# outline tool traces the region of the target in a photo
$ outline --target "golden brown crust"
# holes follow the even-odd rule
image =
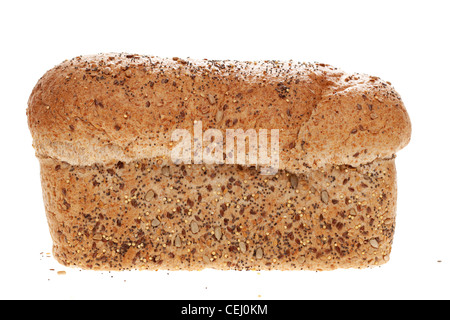
[[[411,129],[410,122],[400,97],[390,85],[377,78],[364,75],[349,75],[328,65],[269,61],[256,63],[251,62],[168,59],[126,54],[105,54],[95,56],[79,57],[66,61],[49,71],[41,78],[31,94],[27,113],[37,155],[43,157],[50,157],[76,165],[103,164],[118,160],[128,162],[168,155],[171,133],[176,129],[191,129],[195,120],[203,122],[203,127],[224,130],[229,128],[280,129],[280,155],[281,167],[298,172],[327,164],[345,164],[356,165],[370,162],[377,158],[388,158],[409,142]]]
[[[262,176],[254,169],[235,166],[171,165],[165,174],[162,166],[148,159],[128,164],[119,162],[108,166],[75,167],[65,163],[49,159],[41,159],[41,171],[46,211],[54,244],[54,257],[64,265],[99,270],[122,270],[129,269],[198,270],[206,268],[246,270],[332,270],[338,268],[363,268],[381,265],[388,261],[392,243],[395,223],[396,176],[394,160],[379,160],[358,168],[328,165],[319,170],[312,170],[293,179],[292,175],[284,171],[274,176]]]

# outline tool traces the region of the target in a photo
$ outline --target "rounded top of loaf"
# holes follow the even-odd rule
[[[47,72],[37,83],[30,96],[27,110],[28,122],[37,156],[54,158],[75,165],[86,166],[120,161],[129,162],[146,158],[167,158],[172,147],[171,136],[175,129],[186,129],[192,132],[194,121],[202,121],[203,131],[212,128],[221,130],[232,129],[280,129],[280,168],[297,171],[320,167],[327,163],[357,165],[370,162],[378,158],[390,158],[410,141],[411,123],[401,98],[389,83],[368,75],[349,74],[325,64],[271,61],[251,62],[183,59],[175,58],[166,59],[150,56],[112,53],[78,57],[65,61]]]

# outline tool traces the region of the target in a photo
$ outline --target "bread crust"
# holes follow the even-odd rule
[[[202,121],[203,127],[223,130],[234,128],[249,129],[280,129],[280,168],[298,172],[328,164],[348,164],[354,166],[381,158],[389,158],[409,142],[411,131],[410,121],[400,97],[390,84],[375,77],[358,74],[350,75],[328,65],[270,61],[253,62],[170,59],[126,54],[103,54],[94,56],[78,57],[64,62],[46,73],[38,82],[29,99],[28,121],[37,155],[41,157],[49,157],[75,165],[105,164],[116,161],[129,162],[166,156],[170,154],[171,133],[176,129],[192,130],[194,121]]]
[[[157,269],[176,270],[200,270],[205,268],[245,270],[333,270],[337,268],[363,268],[381,265],[389,260],[395,226],[396,190],[395,153],[409,143],[411,132],[410,120],[400,97],[390,84],[375,77],[359,74],[350,75],[328,65],[270,61],[258,62],[221,61],[153,57],[126,54],[101,54],[67,60],[49,71],[39,80],[29,98],[27,114],[34,147],[40,162],[42,187],[55,258],[64,265],[97,270]],[[279,173],[271,176],[260,175],[251,165],[181,165],[170,162],[171,134],[176,129],[185,129],[192,133],[194,121],[201,121],[204,129],[280,129]]]

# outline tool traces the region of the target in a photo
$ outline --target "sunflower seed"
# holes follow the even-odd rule
[[[155,194],[153,190],[149,190],[146,194],[145,197],[145,201],[150,201],[154,199]]]
[[[216,121],[217,123],[222,122],[220,121],[224,118],[223,117],[224,114],[222,110],[218,110],[216,114]]]
[[[384,223],[386,225],[392,225],[393,224],[393,220],[389,218],[385,220]]]
[[[209,112],[210,110],[210,106],[206,105],[208,106],[204,106],[200,108],[200,111],[203,113],[201,114],[205,114]]]
[[[298,261],[300,264],[304,264],[306,262],[306,258],[303,256],[299,256]]]
[[[160,225],[160,221],[157,219],[153,219],[152,222],[152,226],[155,227],[159,226]]]
[[[352,208],[352,209],[349,210],[349,214],[353,216],[356,216],[357,215],[356,210]]]
[[[290,175],[290,183],[292,187],[292,188],[296,189],[298,185],[298,177],[295,175]]]
[[[198,234],[199,230],[198,224],[194,221],[192,221],[191,224],[191,229],[192,233],[196,234],[197,232]]]
[[[370,116],[371,119],[373,120],[379,117],[378,116],[376,113],[371,113]]]
[[[179,236],[177,235],[175,238],[175,246],[179,248],[180,246],[181,248],[181,240]]]
[[[220,227],[216,227],[214,231],[214,234],[217,240],[220,241],[220,240],[222,236],[222,231]]]
[[[328,204],[329,198],[328,192],[325,190],[324,189],[321,193],[321,199],[323,203]]]
[[[256,259],[262,259],[263,255],[263,250],[260,248],[259,247],[256,251]]]
[[[163,168],[162,166],[162,175],[166,176],[170,176],[170,168],[168,166],[164,166]]]
[[[203,255],[203,260],[205,264],[209,264],[210,263],[210,259],[207,255]]]
[[[372,239],[369,241],[370,245],[374,248],[379,248],[379,244],[376,239]]]
[[[98,241],[102,240],[102,235],[101,234],[97,234],[93,236],[93,240]]]
[[[215,97],[214,99],[214,95],[210,94],[208,94],[208,100],[211,105],[215,104],[216,102]]]
[[[239,242],[239,246],[240,250],[242,253],[246,253],[247,249],[246,244],[243,242]]]

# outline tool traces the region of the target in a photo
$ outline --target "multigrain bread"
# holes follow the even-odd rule
[[[100,270],[118,270],[133,269],[198,270],[206,268],[248,270],[330,270],[338,268],[362,268],[380,265],[389,260],[395,226],[396,190],[395,153],[409,142],[411,131],[410,121],[400,97],[389,83],[374,77],[358,74],[350,75],[328,65],[270,61],[253,62],[171,59],[125,54],[103,54],[76,58],[66,61],[49,71],[39,80],[29,99],[28,121],[36,154],[40,161],[45,208],[54,245],[53,252],[56,259],[64,265]],[[204,129],[280,129],[279,171],[272,176],[261,175],[255,166],[219,164],[176,164],[170,161],[171,135],[176,128],[192,131],[194,121],[201,121]]]

